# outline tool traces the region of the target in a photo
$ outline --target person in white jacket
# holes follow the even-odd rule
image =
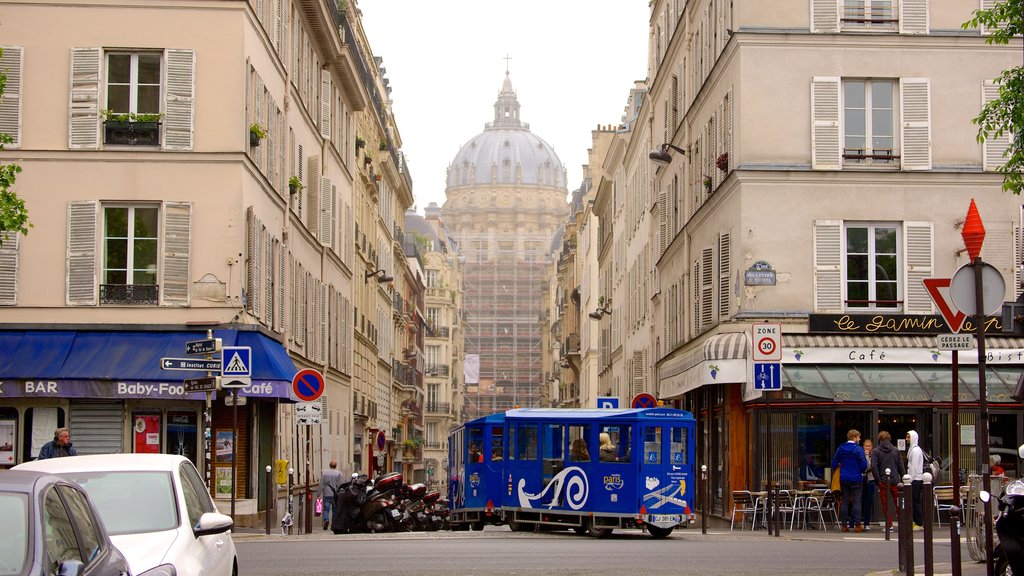
[[[906,436],[908,449],[907,454],[907,470],[912,482],[912,512],[915,529],[923,528],[923,512],[921,500],[921,494],[923,487],[924,459],[923,451],[919,445],[919,434],[914,430],[909,430]]]

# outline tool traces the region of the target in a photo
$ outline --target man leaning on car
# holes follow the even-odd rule
[[[62,427],[55,430],[53,440],[45,444],[40,450],[38,458],[39,460],[51,458],[71,456],[76,456],[77,452],[70,441],[70,433],[68,428]]]

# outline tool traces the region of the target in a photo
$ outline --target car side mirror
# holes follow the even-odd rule
[[[207,535],[223,533],[233,528],[233,519],[229,516],[215,512],[209,512],[201,515],[194,529],[194,535],[198,537]]]
[[[79,576],[84,570],[84,563],[77,560],[65,560],[59,564],[58,576]]]

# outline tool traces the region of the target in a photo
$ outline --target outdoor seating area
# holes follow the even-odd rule
[[[815,488],[808,490],[779,490],[774,505],[782,527],[788,526],[789,530],[799,529],[818,529],[827,530],[830,523],[838,530],[839,524],[838,495],[827,488]],[[730,530],[734,530],[736,517],[740,515],[741,529],[745,529],[747,517],[750,516],[751,530],[766,528],[772,511],[768,506],[769,500],[767,491],[736,490],[732,492],[733,507],[730,522]]]

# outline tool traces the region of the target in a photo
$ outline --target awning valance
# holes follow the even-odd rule
[[[688,353],[664,362],[659,370],[659,384],[658,397],[662,399],[679,398],[682,394],[706,384],[715,384],[745,382],[747,376],[746,359],[749,355],[749,340],[746,332],[736,332],[710,336]]]

